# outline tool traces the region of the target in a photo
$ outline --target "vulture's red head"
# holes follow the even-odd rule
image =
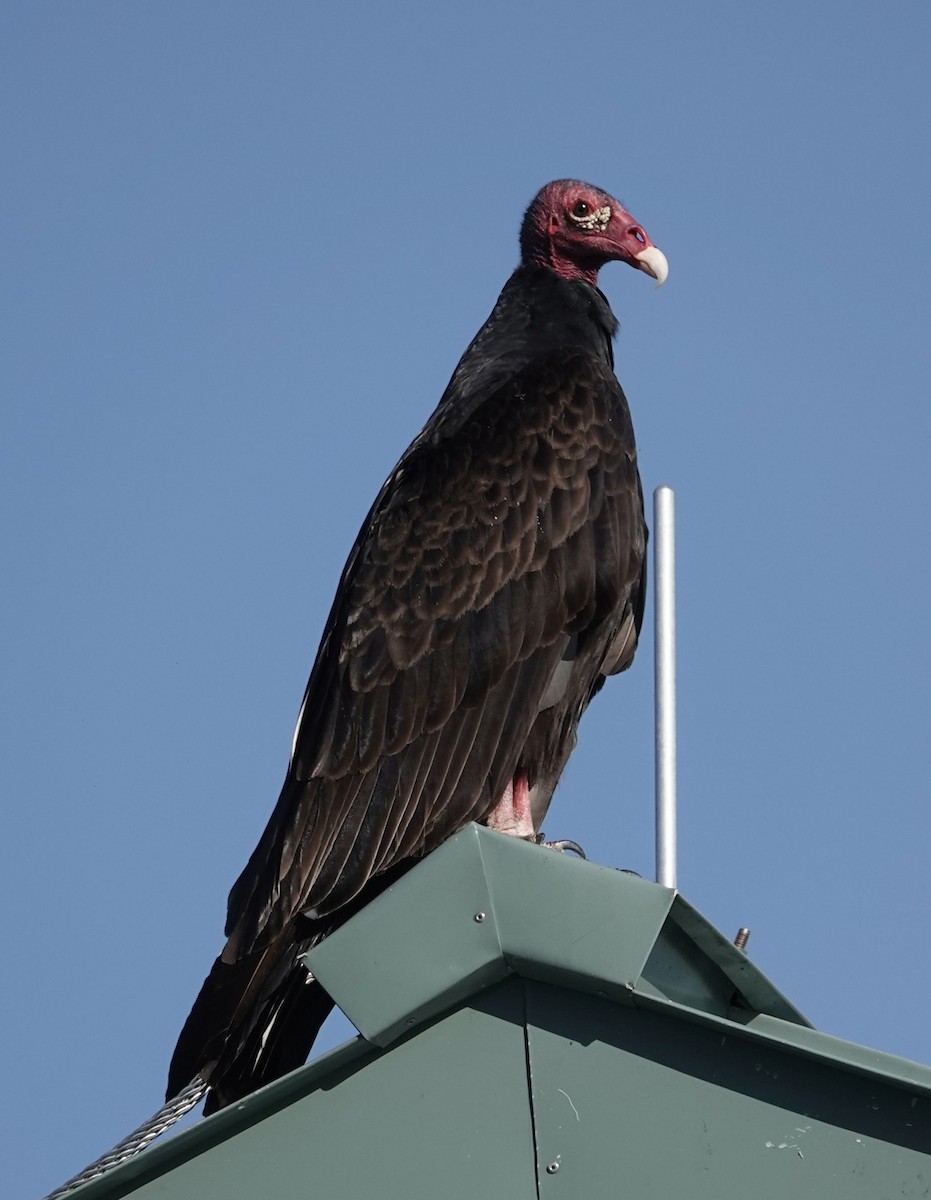
[[[655,278],[659,287],[668,276],[668,265],[665,257],[631,215],[612,197],[594,186],[575,180],[558,180],[548,184],[537,195],[528,209],[521,228],[520,241],[523,264],[548,267],[566,278],[583,280],[595,286],[598,271],[606,262],[621,260]]]

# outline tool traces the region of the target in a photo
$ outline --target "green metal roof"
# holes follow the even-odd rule
[[[468,1198],[587,1197],[842,1198],[931,1195],[931,1069],[819,1034],[748,959],[676,893],[649,882],[472,826],[448,842],[308,956],[311,968],[360,1032],[359,1038],[83,1187],[78,1200],[133,1195],[139,1200],[304,1195],[337,1200],[366,1196]]]

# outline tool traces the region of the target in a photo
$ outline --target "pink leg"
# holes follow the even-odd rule
[[[486,819],[485,823],[488,828],[514,836],[531,839],[535,838],[536,832],[534,828],[530,806],[528,781],[526,776],[522,774],[509,783],[498,803]]]

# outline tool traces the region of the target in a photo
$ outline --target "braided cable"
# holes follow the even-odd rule
[[[138,1154],[191,1110],[203,1097],[209,1085],[196,1075],[190,1083],[141,1125],[107,1152],[44,1198],[44,1200],[58,1200],[86,1182],[100,1176]]]

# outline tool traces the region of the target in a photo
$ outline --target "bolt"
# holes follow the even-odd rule
[[[481,923],[484,922],[486,918],[486,914],[483,912],[478,912],[474,914],[473,920],[477,923]]]
[[[558,1161],[554,1161],[547,1165],[546,1169],[547,1173],[552,1175],[558,1172],[560,1168],[560,1165]]]
[[[734,940],[734,944],[740,951],[745,951],[746,946],[750,935],[750,929],[746,927],[741,927],[738,932]]]

